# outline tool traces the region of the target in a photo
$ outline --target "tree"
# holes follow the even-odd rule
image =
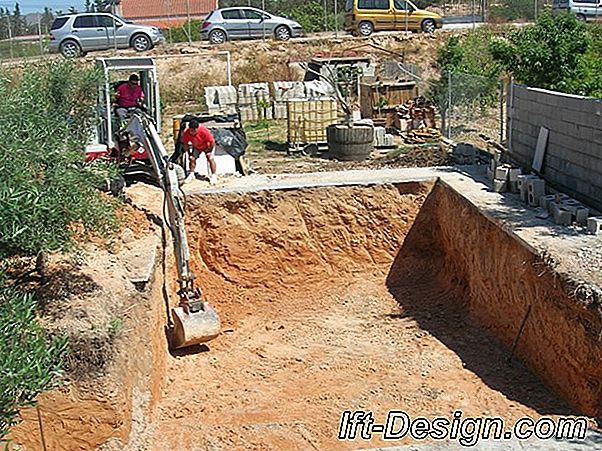
[[[63,359],[66,349],[66,339],[62,337],[49,340],[38,323],[35,312],[36,304],[34,297],[6,286],[6,282],[0,278],[0,357],[2,361],[2,371],[0,371],[0,444],[3,442],[11,427],[18,423],[18,414],[22,408],[34,405],[37,395],[56,386],[59,378]]]
[[[92,0],[86,0],[85,3],[85,12],[93,12],[93,7],[91,1]]]
[[[11,20],[12,30],[13,36],[20,36],[25,34],[26,30],[26,22],[25,17],[21,15],[19,3],[15,3],[15,8]]]
[[[74,6],[70,6],[68,10],[68,13],[71,14],[76,14],[78,12],[76,8]]]
[[[116,223],[112,207],[96,188],[102,185],[108,169],[101,165],[85,166],[82,150],[90,139],[95,121],[96,86],[99,79],[95,71],[81,67],[72,62],[58,60],[46,64],[29,66],[20,74],[9,72],[0,73],[0,115],[2,122],[0,129],[0,165],[3,174],[0,186],[0,259],[14,254],[37,255],[42,252],[70,250],[82,234],[90,232],[108,233]]]
[[[574,15],[566,14],[561,14],[554,17],[547,12],[541,16],[535,25],[522,28],[512,33],[507,40],[498,39],[491,43],[491,52],[493,57],[503,65],[508,73],[512,75],[516,80],[529,86],[543,88],[565,92],[571,92],[577,73],[577,69],[583,57],[590,47],[591,39],[584,24],[576,19]]]
[[[44,33],[48,33],[54,20],[54,16],[51,9],[47,7],[45,7],[40,20],[41,24],[42,32]]]

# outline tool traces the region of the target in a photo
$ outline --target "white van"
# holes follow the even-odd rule
[[[595,21],[602,18],[602,0],[553,0],[553,12],[568,11],[573,12],[580,21]]]

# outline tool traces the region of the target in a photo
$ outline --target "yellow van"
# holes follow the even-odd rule
[[[439,14],[419,9],[408,0],[347,0],[345,10],[345,30],[355,35],[368,36],[373,32],[382,30],[417,31],[421,30],[428,33],[434,32],[438,28],[442,28],[442,18]]]

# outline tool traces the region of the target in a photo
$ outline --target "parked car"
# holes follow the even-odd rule
[[[291,38],[303,35],[303,30],[300,24],[287,18],[276,16],[255,8],[247,7],[215,9],[207,16],[201,27],[201,39],[208,40],[214,44],[221,44],[228,40],[251,38],[273,37],[278,40],[285,41]]]
[[[84,55],[87,51],[111,49],[115,47],[115,39],[117,48],[127,48],[131,47],[140,52],[148,50],[154,46],[166,41],[158,27],[138,25],[109,13],[82,13],[70,15],[60,16],[55,19],[51,27],[49,48],[51,52],[60,52],[67,58],[71,58]]]
[[[412,31],[421,31],[430,33],[442,27],[442,17],[436,13],[418,9],[410,0],[347,0],[345,8],[345,30],[355,35],[368,36],[375,31],[387,30]]]
[[[602,0],[553,0],[552,8],[554,13],[561,12],[573,12],[580,21],[597,21],[602,19]]]

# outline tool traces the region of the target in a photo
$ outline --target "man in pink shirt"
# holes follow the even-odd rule
[[[122,122],[126,117],[128,108],[137,107],[143,107],[144,94],[139,84],[139,78],[137,74],[131,74],[127,83],[122,83],[117,89],[115,99],[117,106],[116,112]]]

